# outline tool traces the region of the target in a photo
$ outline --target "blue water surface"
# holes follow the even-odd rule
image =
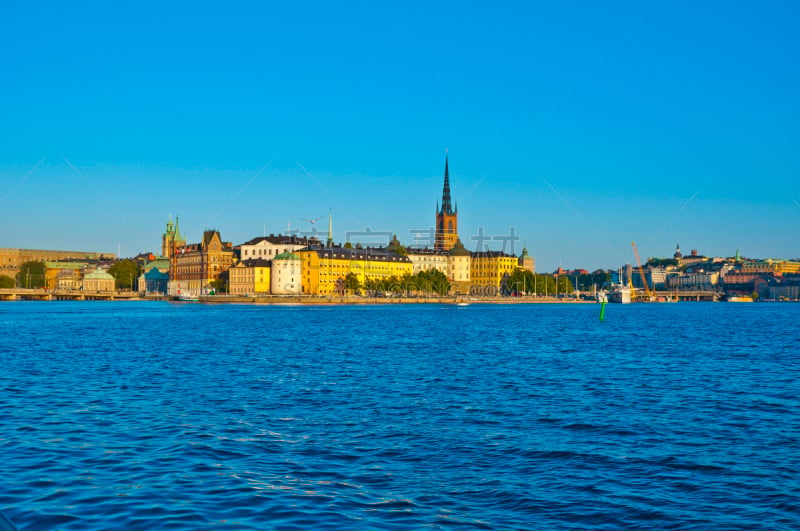
[[[491,305],[271,306],[101,301],[95,302],[0,302],[0,511],[21,529],[191,529],[211,527],[242,529],[800,529],[800,304],[693,303],[609,306],[601,323],[598,305]]]

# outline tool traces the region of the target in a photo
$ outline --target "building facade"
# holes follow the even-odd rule
[[[523,247],[522,253],[518,261],[519,268],[525,270],[529,271],[535,274],[535,259],[528,254],[527,247]]]
[[[471,253],[465,248],[460,239],[458,239],[453,247],[449,251],[448,255],[447,276],[448,280],[451,284],[451,291],[455,294],[469,294],[471,285]]]
[[[271,287],[271,275],[272,261],[261,259],[251,259],[249,260],[243,260],[239,262],[229,270],[229,287],[228,291],[231,295],[248,296],[265,295],[270,293]]]
[[[83,290],[86,292],[113,292],[115,289],[115,280],[113,276],[99,268],[94,271],[85,275],[83,281]]]
[[[145,294],[162,295],[166,295],[168,291],[169,274],[160,270],[155,267],[150,269],[140,277],[139,291]]]
[[[233,266],[234,254],[231,243],[222,241],[218,230],[208,230],[204,232],[203,239],[200,243],[186,245],[177,250],[172,257],[170,267],[169,295],[174,296],[183,294],[198,295],[210,293],[213,289],[213,284],[223,272],[227,271]]]
[[[275,295],[294,295],[303,293],[303,287],[302,283],[303,261],[301,257],[294,253],[287,252],[278,255],[272,260],[271,279],[271,292]]]
[[[338,292],[339,283],[344,281],[348,274],[354,274],[362,286],[367,279],[387,279],[393,276],[399,278],[413,273],[413,264],[409,258],[390,251],[384,248],[348,248],[335,246],[322,248],[308,248],[296,252],[302,259],[302,293],[314,295],[330,295]]]
[[[471,256],[471,284],[476,287],[490,287],[498,289],[501,287],[502,281],[505,275],[511,275],[518,267],[518,257],[499,251],[485,251],[481,252],[474,252]]]
[[[161,255],[166,258],[172,258],[178,248],[183,248],[186,244],[186,239],[180,232],[177,215],[174,223],[172,223],[171,216],[166,225],[166,229],[162,237],[162,244]]]
[[[0,248],[0,275],[5,275],[13,277],[18,273],[20,267],[24,262],[33,261],[51,262],[66,261],[80,261],[97,263],[99,261],[113,261],[116,255],[112,253],[106,253],[75,251],[64,251],[42,250],[11,248]]]
[[[240,258],[242,261],[254,259],[271,260],[277,256],[284,253],[290,253],[308,247],[312,243],[306,238],[302,237],[270,234],[269,236],[258,237],[253,239],[238,246]]]
[[[410,249],[406,255],[412,263],[412,274],[416,274],[425,271],[437,270],[446,275],[448,274],[448,259],[449,255],[447,251],[434,249],[426,249]]]
[[[56,289],[64,291],[77,291],[81,289],[82,285],[82,273],[80,270],[70,269],[63,269],[58,271],[56,282]]]
[[[796,262],[792,261],[767,259],[768,260],[754,260],[744,261],[741,265],[740,272],[743,274],[772,275],[770,276],[780,277],[786,274],[800,273],[800,262]]]
[[[61,275],[65,271],[72,271],[75,273],[74,277],[77,277],[78,281],[83,277],[84,271],[93,271],[96,263],[91,266],[88,262],[60,261],[49,261],[45,263],[45,286],[51,290],[58,289],[62,279],[73,278],[73,275]]]

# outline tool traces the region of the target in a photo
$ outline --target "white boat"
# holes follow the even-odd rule
[[[199,301],[199,297],[190,293],[178,293],[177,298],[177,300],[182,301],[188,302]]]
[[[631,303],[631,288],[625,286],[619,285],[613,285],[606,293],[606,301],[613,303],[627,304]]]

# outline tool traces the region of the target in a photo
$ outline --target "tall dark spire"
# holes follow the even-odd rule
[[[446,156],[444,178],[444,183],[442,201],[441,212],[447,214],[453,214],[451,203],[451,197],[449,180],[448,159],[447,153]]]

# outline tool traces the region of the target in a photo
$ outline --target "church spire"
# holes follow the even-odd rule
[[[174,230],[174,240],[179,241],[184,241],[180,233],[179,225],[178,221],[178,217],[177,215],[175,219]]]
[[[448,159],[448,155],[446,154],[443,191],[442,200],[441,212],[447,214],[453,214],[451,199],[450,187],[449,178]]]
[[[332,210],[329,209],[328,231],[327,244],[328,248],[333,246],[333,236],[332,215]]]

